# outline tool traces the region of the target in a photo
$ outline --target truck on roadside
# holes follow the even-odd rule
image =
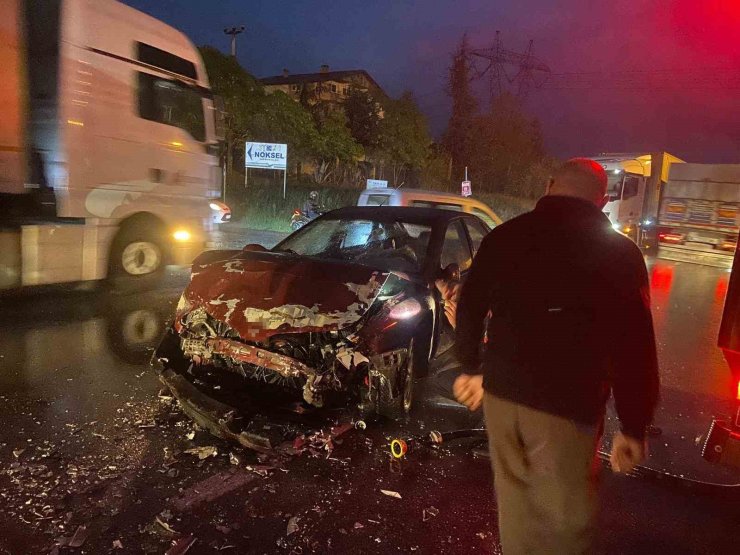
[[[662,190],[668,178],[670,168],[675,164],[683,163],[682,160],[666,152],[655,153],[632,153],[602,154],[591,157],[606,170],[608,181],[608,201],[603,210],[610,220],[614,229],[630,237],[645,249],[654,249],[656,244],[655,225]]]
[[[224,209],[220,202],[221,176],[217,154],[220,134],[217,101],[211,92],[202,58],[187,37],[166,24],[114,0],[0,0],[0,62],[4,76],[0,84],[0,241],[0,290],[26,286],[114,278],[138,285],[160,276],[165,263],[188,264],[204,247],[214,211]]]
[[[657,222],[658,254],[661,258],[699,263],[727,268],[731,267],[736,249],[740,227],[740,164],[682,164],[671,167],[669,178],[661,197]]]

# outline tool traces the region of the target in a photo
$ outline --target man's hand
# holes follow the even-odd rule
[[[475,375],[461,374],[455,381],[453,387],[453,392],[457,401],[466,406],[471,412],[476,410],[481,406],[484,392],[482,384],[483,375]]]
[[[646,441],[641,441],[625,435],[621,431],[615,435],[613,440],[610,461],[613,471],[620,473],[628,473],[638,464],[644,460],[647,454],[647,445]]]

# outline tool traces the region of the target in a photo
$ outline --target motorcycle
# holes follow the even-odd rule
[[[323,210],[317,211],[313,217],[309,217],[303,210],[299,209],[295,209],[292,215],[290,225],[291,230],[295,231],[299,229],[317,217],[321,215],[326,211]]]

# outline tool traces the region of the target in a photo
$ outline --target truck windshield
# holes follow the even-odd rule
[[[139,94],[138,103],[140,116],[145,119],[180,128],[186,131],[195,139],[201,142],[205,141],[206,131],[202,97],[200,93],[184,84],[168,79],[145,73],[139,73]]]

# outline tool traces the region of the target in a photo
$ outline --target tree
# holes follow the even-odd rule
[[[256,141],[288,144],[288,157],[297,160],[303,160],[312,156],[320,143],[319,133],[309,112],[283,92],[277,91],[262,98],[258,112],[254,114],[252,120],[253,124],[249,138]]]
[[[425,116],[421,113],[411,91],[405,91],[398,100],[387,101],[384,116],[380,123],[378,137],[378,151],[377,158],[390,167],[392,174],[392,185],[397,186],[408,170],[418,170],[423,166],[428,156],[431,142]]]
[[[347,118],[348,124],[352,137],[361,145],[367,149],[372,149],[378,145],[378,135],[380,130],[381,120],[381,107],[377,100],[369,93],[364,90],[356,88],[351,88],[350,94],[344,102],[343,107]]]
[[[547,170],[549,161],[545,154],[539,120],[526,115],[523,110],[520,101],[509,93],[504,93],[493,100],[490,111],[475,118],[472,128],[476,139],[474,148],[471,150],[470,163],[472,174],[480,187],[492,191],[533,198],[541,194],[543,186],[543,175]]]
[[[317,183],[322,184],[330,180],[342,163],[355,162],[364,155],[362,146],[355,141],[349,130],[346,117],[341,110],[334,110],[329,112],[320,125],[318,133],[319,135],[315,150],[315,158],[316,166],[314,177]]]
[[[470,49],[466,33],[462,38],[452,58],[452,64],[449,69],[448,92],[452,99],[452,112],[443,141],[452,159],[452,179],[462,178],[465,166],[470,166],[470,157],[474,143],[473,123],[476,116],[478,104],[471,89],[471,70],[469,58]]]
[[[253,116],[258,113],[264,97],[264,91],[260,83],[239,65],[235,58],[226,55],[214,48],[207,45],[199,49],[205,64],[211,87],[215,94],[221,97],[224,103],[224,143],[222,151],[224,164],[227,172],[232,170],[234,154],[236,149],[242,147],[254,125]]]

